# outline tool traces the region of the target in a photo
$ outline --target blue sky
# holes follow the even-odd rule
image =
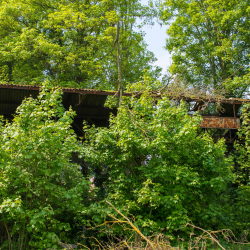
[[[156,21],[154,26],[145,26],[141,29],[146,33],[145,38],[145,40],[148,45],[148,49],[153,52],[158,60],[158,61],[155,62],[155,64],[163,68],[162,74],[163,73],[165,73],[167,68],[170,66],[171,62],[171,56],[166,49],[162,48],[165,46],[165,41],[167,36],[166,33],[167,26],[166,25],[160,26]],[[141,0],[142,5],[146,5],[148,4],[148,0]]]

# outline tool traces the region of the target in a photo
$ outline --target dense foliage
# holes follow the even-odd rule
[[[224,200],[223,193],[226,189],[227,184],[232,181],[233,177],[231,171],[232,163],[230,158],[225,157],[226,149],[223,139],[215,144],[210,136],[199,129],[200,116],[189,116],[184,102],[178,104],[169,100],[165,97],[157,101],[146,91],[139,99],[134,97],[123,104],[116,117],[111,118],[109,128],[96,128],[86,129],[87,139],[84,149],[86,160],[101,168],[102,172],[107,172],[106,180],[101,186],[106,190],[103,198],[108,200],[127,215],[132,214],[137,224],[144,233],[161,232],[171,233],[190,220],[197,225],[204,225],[217,228],[225,226],[229,222],[228,218],[224,213]]]
[[[159,71],[150,65],[155,59],[153,54],[147,50],[143,37],[143,32],[135,32],[136,17],[145,17],[145,21],[150,19],[154,14],[154,10],[140,4],[138,0],[107,1],[99,0],[79,0],[75,1],[59,0],[52,1],[40,0],[35,1],[31,0],[26,1],[16,0],[0,0],[0,81],[19,84],[41,84],[44,79],[48,79],[61,86],[86,87],[91,87],[108,89],[117,87],[117,58],[116,43],[117,23],[120,22],[120,34],[119,43],[121,48],[120,56],[123,81],[136,81],[141,76],[144,69],[150,70],[153,75],[157,75]]]
[[[236,212],[234,220],[238,222],[239,230],[244,230],[249,227],[250,223],[250,202],[249,204],[250,198],[250,170],[249,166],[250,162],[250,126],[249,128],[250,120],[250,108],[249,104],[245,104],[242,109],[242,126],[238,134],[239,138],[235,143],[235,150],[236,148],[235,157],[236,161],[235,170],[237,173],[237,178],[236,183],[238,186],[237,193],[235,202],[233,206]]]
[[[51,92],[44,86],[37,100],[31,98],[27,98],[18,109],[16,115],[11,123],[5,121],[1,121],[0,132],[0,229],[2,236],[8,234],[8,241],[4,245],[12,245],[12,249],[44,249],[51,248],[56,249],[59,244],[58,239],[67,241],[67,237],[72,234],[72,230],[77,232],[81,230],[80,212],[91,196],[88,192],[89,186],[89,182],[82,175],[78,167],[71,162],[71,153],[79,151],[80,145],[71,127],[72,119],[74,115],[72,110],[65,112],[61,102],[61,91],[57,89]]]
[[[156,100],[147,89],[139,99],[137,95],[124,99],[116,117],[110,117],[110,128],[96,128],[85,125],[85,144],[78,142],[71,125],[74,114],[71,110],[65,112],[61,102],[61,91],[57,89],[52,90],[45,83],[37,99],[27,98],[18,109],[12,122],[2,120],[0,128],[1,137],[0,164],[0,231],[6,241],[1,243],[4,250],[8,245],[13,249],[35,249],[58,248],[61,242],[80,242],[85,244],[84,239],[75,237],[79,235],[104,237],[105,231],[99,230],[89,230],[91,226],[101,225],[113,213],[105,201],[108,200],[126,216],[133,219],[144,235],[150,235],[154,232],[174,236],[180,235],[187,239],[186,228],[181,233],[180,228],[190,221],[199,227],[211,229],[231,228],[238,236],[249,227],[249,169],[248,165],[249,149],[249,106],[247,105],[242,109],[244,122],[239,134],[239,140],[236,144],[234,154],[236,160],[234,168],[223,138],[215,143],[210,136],[199,128],[200,115],[189,116],[185,102],[170,101],[166,96]],[[90,176],[95,177],[96,188],[91,187],[89,182],[81,173],[78,167],[72,161],[72,152],[80,152],[89,163]],[[117,224],[109,232],[125,237],[131,233]],[[145,81],[151,90],[154,85],[145,76]],[[136,89],[146,87],[141,82],[135,86]]]
[[[164,0],[164,10],[162,13],[162,19],[171,26],[167,31],[168,37],[166,47],[172,54],[172,58],[173,62],[170,68],[171,74],[177,74],[185,80],[187,84],[194,84],[197,86],[204,85],[208,85],[215,89],[221,89],[219,85],[227,79],[225,84],[231,95],[241,97],[246,89],[249,85],[249,63],[250,43],[249,28],[250,18],[249,0],[186,0],[182,1],[176,0]]]
[[[171,90],[175,85],[164,86],[153,80],[159,76],[160,69],[150,65],[156,60],[145,44],[142,31],[135,31],[137,18],[144,18],[144,23],[150,23],[157,13],[152,4],[144,7],[139,0],[50,0],[0,0],[0,84],[7,83],[40,85],[45,82],[37,99],[26,98],[18,109],[12,120],[0,120],[0,249],[60,249],[60,241],[71,243],[86,241],[76,235],[105,237],[100,224],[107,225],[107,216],[112,218],[111,203],[128,218],[132,218],[143,234],[150,235],[154,233],[187,238],[186,229],[179,229],[189,221],[202,228],[217,230],[223,228],[233,229],[236,235],[244,235],[239,239],[246,240],[249,232],[250,171],[249,167],[250,153],[250,106],[246,105],[241,109],[243,122],[233,150],[229,151],[223,139],[217,141],[199,127],[201,119],[198,113],[189,116],[185,102],[169,100],[166,95],[156,99],[152,92],[164,89],[176,97],[201,86],[207,86],[206,98],[212,91],[221,93],[225,85],[229,96],[242,97],[249,87],[249,0],[165,0],[163,9],[159,9],[162,18],[169,26],[166,48],[172,53],[173,63],[169,71],[176,77],[175,82],[182,87]],[[84,123],[84,136],[79,141],[71,127],[74,115],[72,109],[65,111],[62,102],[62,92],[59,88],[51,89],[56,86],[131,90],[134,95],[130,98],[124,97],[116,117],[110,117],[109,128],[96,128]],[[72,159],[72,153],[76,153],[87,160],[89,176],[84,176]],[[132,230],[126,230],[116,221],[109,232],[123,240]],[[89,177],[94,181],[95,186],[89,182]],[[115,97],[110,100],[116,103]]]

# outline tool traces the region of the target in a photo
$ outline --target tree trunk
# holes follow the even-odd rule
[[[120,50],[120,46],[119,39],[120,27],[119,20],[117,23],[117,32],[116,36],[117,50],[117,57],[118,73],[118,93],[119,103],[119,107],[121,106],[122,100],[122,76],[121,67]]]

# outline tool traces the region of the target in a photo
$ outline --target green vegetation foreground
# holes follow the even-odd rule
[[[170,236],[175,240],[178,235],[185,239],[193,229],[180,228],[190,221],[197,226],[207,229],[231,228],[239,235],[249,227],[249,194],[248,175],[244,175],[248,160],[248,107],[244,109],[245,122],[240,135],[246,139],[246,146],[238,144],[236,151],[240,156],[237,164],[238,172],[234,172],[232,157],[228,155],[223,139],[215,143],[211,137],[199,128],[200,116],[196,115],[192,117],[188,116],[186,107],[184,103],[177,104],[164,97],[156,102],[150,95],[150,91],[145,91],[140,99],[133,97],[123,100],[123,104],[119,109],[117,117],[110,117],[110,128],[97,128],[85,126],[86,137],[83,144],[78,141],[71,127],[73,111],[65,111],[61,103],[61,93],[59,89],[51,90],[45,83],[37,100],[30,98],[26,99],[19,108],[12,122],[2,121],[1,125],[0,202],[0,230],[4,240],[1,244],[1,249],[35,249],[60,248],[60,241],[70,243],[77,242],[86,243],[86,239],[77,236],[94,236],[104,240],[107,233],[100,228],[93,230],[89,229],[105,222],[113,212],[104,200],[108,200],[127,217],[133,216],[134,221],[144,235],[159,233]],[[71,162],[71,152],[79,152],[90,164],[91,174],[101,172],[106,174],[96,175],[96,189],[90,188],[90,182],[79,172],[79,167]],[[121,238],[129,236],[132,232],[115,223],[110,230]]]

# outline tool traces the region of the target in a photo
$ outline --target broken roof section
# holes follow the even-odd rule
[[[111,95],[112,96],[118,93],[115,91],[108,91],[92,89],[69,88],[61,88],[63,91],[63,93],[68,93],[86,95],[96,95],[107,96]],[[39,91],[40,86],[25,85],[5,84],[0,84],[0,89],[7,89],[28,91],[25,93],[31,93],[29,94],[36,93],[33,91]],[[213,103],[218,102],[218,98],[217,100],[212,98],[207,100],[195,97],[194,98],[186,96],[178,95],[180,96],[169,96],[170,99],[180,99],[191,102],[201,101]],[[219,100],[220,103],[231,104],[241,104],[245,102],[249,102],[250,100],[249,99],[233,98],[225,99],[227,98],[223,99]],[[142,94],[139,92],[123,92],[123,96],[131,96],[135,94],[139,96]],[[157,97],[159,97],[165,92],[160,92],[155,91],[157,92],[152,92],[152,96],[153,95]]]
[[[108,96],[113,96],[118,92],[114,91],[106,91],[90,89],[62,88],[63,94],[63,104],[66,109],[68,109],[70,105],[76,113],[73,126],[80,132],[83,120],[87,120],[91,124],[98,126],[104,127],[108,126],[109,115],[112,113],[116,116],[117,110],[104,107],[104,105]],[[21,104],[25,97],[33,96],[33,98],[37,98],[39,91],[39,86],[20,85],[8,84],[0,84],[0,115],[10,116],[14,114],[18,106]],[[245,102],[249,102],[250,100],[246,99],[220,99],[219,102],[228,105],[240,105]],[[170,99],[181,99],[186,101],[199,103],[201,99],[183,96],[177,96],[179,97],[169,96]],[[208,128],[212,123],[214,128],[215,126],[211,119],[216,119],[217,124],[220,124],[220,120],[219,117],[212,118],[212,116],[208,122],[204,123]],[[124,92],[122,96],[131,96],[135,93],[138,97],[142,94],[139,92],[132,93]],[[218,102],[218,100],[212,99],[206,100],[202,99],[203,107],[205,102],[214,103]],[[151,92],[155,97],[159,97],[163,94],[160,92]],[[230,128],[229,125],[225,126],[221,125],[217,128]],[[237,129],[240,126],[238,125],[231,128]],[[232,116],[237,119],[236,115]],[[239,124],[238,120],[235,124]],[[229,124],[228,122],[224,124]]]

